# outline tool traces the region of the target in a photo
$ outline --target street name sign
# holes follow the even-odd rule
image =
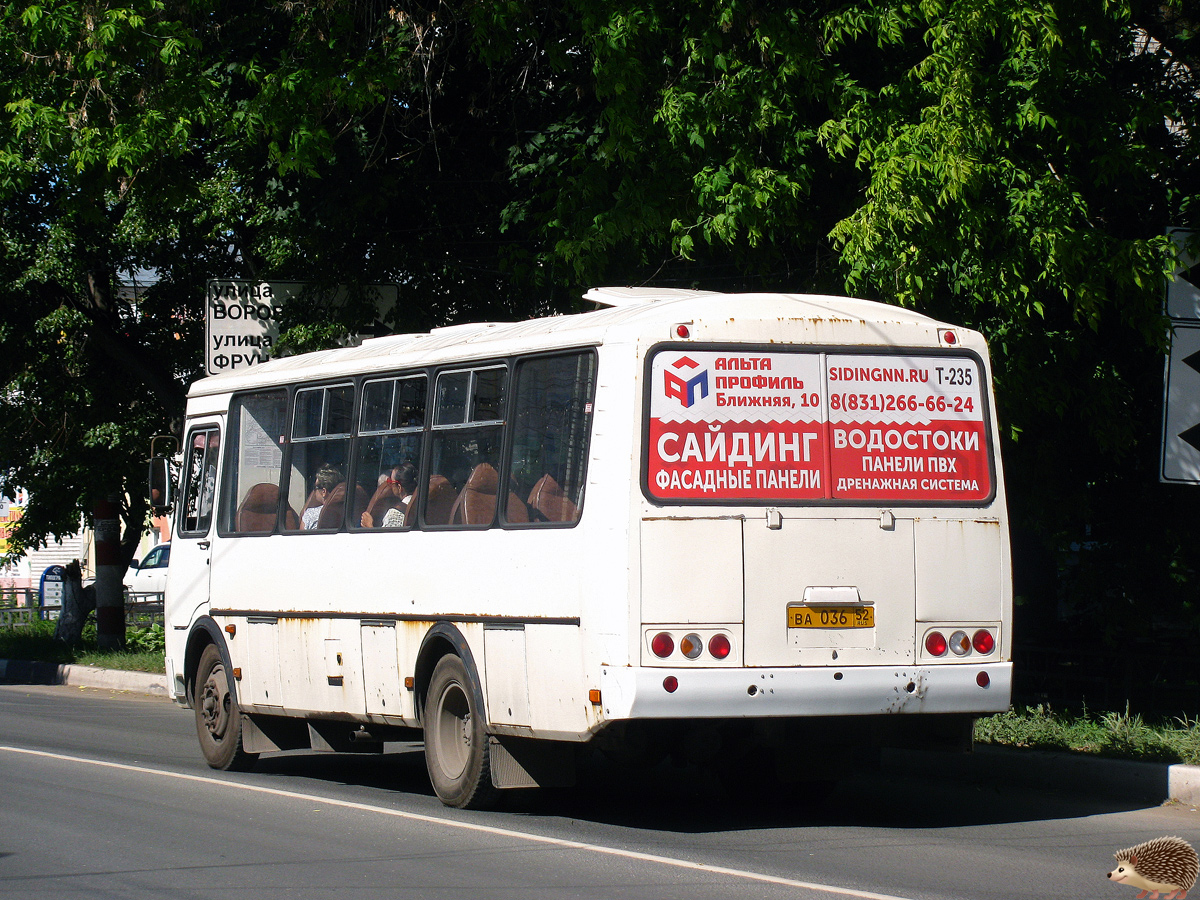
[[[205,368],[208,375],[238,370],[270,359],[278,342],[280,313],[285,304],[308,287],[308,283],[289,281],[258,281],[238,279],[213,279],[208,282],[206,293]],[[394,307],[398,298],[398,287],[393,284],[365,285],[376,297],[377,319],[380,323]],[[345,288],[338,288],[329,302],[339,304],[345,301],[347,294]]]

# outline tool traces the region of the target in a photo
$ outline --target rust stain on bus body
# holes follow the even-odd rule
[[[321,711],[318,718],[322,721],[333,721],[360,724],[371,719],[365,714],[356,714],[348,712],[336,711]]]
[[[890,714],[896,714],[904,712],[914,705],[919,708],[923,704],[928,687],[924,672],[918,669],[915,673],[897,672],[897,682],[892,689],[893,697],[884,707],[883,712]]]

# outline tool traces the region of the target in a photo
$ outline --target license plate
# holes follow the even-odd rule
[[[844,629],[842,628],[874,628],[874,607],[866,606],[792,606],[787,608],[787,628]]]

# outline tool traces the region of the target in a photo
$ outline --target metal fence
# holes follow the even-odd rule
[[[16,607],[28,607],[36,605],[39,594],[36,589],[28,588],[2,588],[0,592],[0,609],[4,609]]]
[[[59,605],[38,606],[36,602],[38,592],[25,589],[0,593],[0,627],[15,628],[27,627],[38,621],[49,621],[57,619],[61,610]],[[125,617],[127,626],[145,627],[151,625],[164,623],[162,594],[139,594],[125,597]]]
[[[163,598],[161,594],[138,595],[127,596],[125,602],[125,616],[127,626],[134,626],[143,627],[156,624],[165,626]]]

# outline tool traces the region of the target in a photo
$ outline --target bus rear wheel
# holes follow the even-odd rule
[[[423,717],[426,766],[435,792],[442,802],[451,807],[471,809],[485,808],[495,803],[498,793],[491,781],[489,748],[483,713],[477,703],[478,692],[473,678],[460,658],[451,654],[442,657],[435,667],[429,684]]]
[[[258,755],[248,753],[242,748],[241,715],[229,686],[228,676],[218,648],[210,643],[203,651],[197,668],[194,711],[197,732],[201,749],[206,761],[210,767],[222,770],[245,771],[253,767]]]

